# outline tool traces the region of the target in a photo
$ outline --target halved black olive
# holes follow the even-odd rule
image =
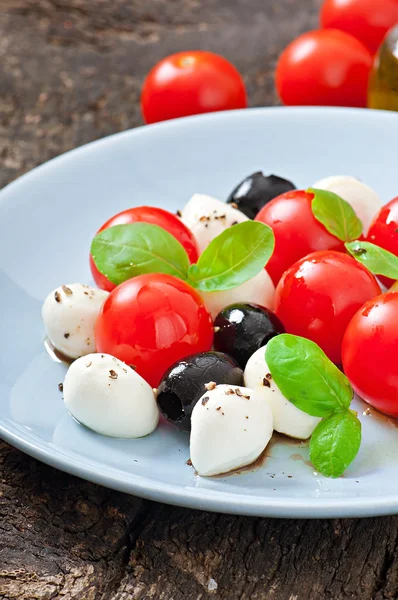
[[[267,177],[260,171],[252,174],[247,177],[232,191],[227,200],[228,204],[235,204],[238,209],[251,219],[254,219],[257,214],[263,207],[266,204],[274,198],[286,192],[296,189],[295,185],[288,180],[272,174]]]
[[[157,401],[160,411],[166,419],[174,424],[180,429],[190,431],[191,427],[191,413],[197,402],[206,391],[206,385],[211,383],[238,386],[243,385],[243,372],[236,362],[230,357],[220,352],[210,351],[189,356],[173,364],[163,376],[157,391]]]
[[[214,344],[214,348],[219,351],[224,352],[233,357],[242,369],[244,369],[249,358],[261,347],[267,344],[270,339],[275,336],[285,332],[285,328],[279,318],[270,310],[264,307],[258,305],[246,303],[237,303],[229,306],[222,310],[217,316],[214,322],[215,329]]]

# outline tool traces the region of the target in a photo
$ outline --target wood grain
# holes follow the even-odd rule
[[[275,600],[341,599],[378,600],[398,598],[398,518],[320,521],[273,520],[218,515],[155,504],[107,490],[54,470],[26,456],[6,444],[0,444],[0,599],[34,599],[125,600],[145,598],[175,600],[218,598],[228,600],[264,599]],[[246,79],[251,106],[276,104],[272,76],[277,56],[288,41],[301,32],[317,26],[318,0],[0,0],[0,187],[26,171],[56,155],[87,142],[140,124],[139,94],[144,75],[156,61],[167,54],[182,49],[203,48],[222,53],[236,64]]]

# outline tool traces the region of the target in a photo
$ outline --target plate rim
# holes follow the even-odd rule
[[[152,480],[144,476],[130,473],[128,479],[123,478],[124,471],[103,464],[99,470],[89,464],[102,465],[98,462],[88,460],[70,450],[62,452],[51,443],[34,445],[26,436],[22,437],[15,431],[15,427],[6,428],[2,423],[0,418],[0,438],[32,457],[46,464],[69,474],[111,489],[150,500],[188,508],[228,514],[263,517],[312,519],[325,518],[360,518],[392,515],[398,513],[398,494],[379,498],[375,507],[375,497],[363,498],[336,498],[328,500],[315,498],[301,499],[285,498],[281,500],[256,496],[252,497],[246,494],[196,488],[176,488],[174,485]],[[52,446],[53,452],[49,451]]]
[[[51,442],[47,442],[28,430],[22,435],[14,423],[0,414],[0,436],[3,440],[32,457],[50,466],[105,487],[151,500],[196,509],[225,513],[254,516],[289,518],[312,518],[365,517],[398,514],[398,493],[383,497],[345,498],[318,499],[313,497],[306,499],[272,499],[271,493],[264,497],[226,491],[193,487],[177,487],[173,484],[158,481],[130,472],[128,479],[122,477],[123,471],[96,461],[91,461],[69,450],[64,453]],[[397,119],[397,114],[390,111],[337,107],[283,107],[277,106],[245,109],[185,117],[151,125],[145,125],[103,137],[56,156],[22,175],[0,190],[0,204],[7,202],[9,192],[13,193],[28,180],[33,183],[36,178],[57,167],[58,163],[76,159],[79,155],[116,142],[123,138],[157,135],[157,131],[184,127],[198,122],[227,120],[257,118],[259,114],[287,114],[298,117],[309,114],[313,116],[331,115],[365,119],[370,122]]]
[[[0,204],[5,201],[4,197],[10,190],[12,191],[25,182],[25,178],[35,178],[61,161],[67,161],[74,158],[78,154],[87,152],[93,148],[109,145],[120,139],[127,138],[131,136],[154,135],[159,131],[175,127],[179,128],[202,121],[213,121],[228,120],[243,116],[248,119],[253,118],[262,113],[273,113],[277,115],[286,113],[299,116],[310,113],[314,116],[323,114],[336,115],[350,115],[354,118],[363,118],[365,115],[367,120],[395,119],[397,114],[393,111],[366,108],[319,106],[266,106],[264,107],[253,107],[194,115],[146,125],[145,124],[101,137],[66,151],[40,164],[24,173],[0,189]]]

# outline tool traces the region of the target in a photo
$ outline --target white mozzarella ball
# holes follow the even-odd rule
[[[256,351],[250,358],[245,368],[244,375],[244,382],[246,386],[255,389],[268,402],[273,414],[274,429],[278,432],[297,439],[308,439],[321,419],[320,418],[311,416],[297,408],[289,401],[284,396],[272,378],[265,357],[266,345]]]
[[[270,276],[264,268],[257,275],[243,284],[235,288],[229,290],[216,292],[200,292],[203,299],[213,319],[215,318],[222,309],[232,304],[245,302],[258,304],[267,308],[273,311],[274,305],[275,287]]]
[[[247,216],[235,208],[213,197],[201,194],[194,194],[183,209],[181,218],[185,224],[193,233],[197,241],[200,255],[204,251],[211,241],[229,227],[235,224],[249,220]]]
[[[225,385],[219,385],[205,393],[195,406],[191,418],[190,455],[192,463],[198,474],[204,476],[211,476],[224,473],[251,464],[259,457],[267,445],[272,435],[273,427],[272,412],[260,393],[247,388]]]
[[[78,283],[61,286],[50,293],[45,300],[42,309],[42,316],[47,336],[53,347],[66,356],[75,359],[95,351],[95,343],[94,330],[96,320],[101,308],[109,293],[103,290],[94,288]]]
[[[331,176],[320,180],[314,183],[312,187],[332,192],[340,196],[350,204],[363,224],[363,232],[366,234],[373,218],[378,212],[382,204],[381,199],[375,191],[361,181],[351,176],[339,175],[341,176]]]
[[[72,363],[66,375],[63,386],[64,401],[68,410],[79,422],[100,434],[121,438],[136,438],[145,436],[154,431],[158,424],[159,414],[153,390],[147,382],[130,367],[121,361],[107,354],[94,353],[80,358]]]

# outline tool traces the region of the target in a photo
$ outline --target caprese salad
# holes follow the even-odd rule
[[[355,391],[377,410],[398,418],[398,290],[394,282],[398,279],[398,197],[383,206],[378,194],[362,182],[350,176],[327,177],[304,191],[282,177],[255,172],[236,186],[226,201],[196,193],[176,215],[161,208],[142,206],[128,209],[110,218],[98,231],[91,243],[90,264],[95,287],[79,283],[65,283],[47,295],[41,312],[49,345],[71,363],[62,386],[66,408],[79,422],[102,435],[134,439],[153,433],[161,416],[178,428],[190,432],[190,461],[199,476],[215,476],[252,464],[263,452],[275,431],[300,440],[310,440],[310,457],[315,469],[326,476],[339,477],[356,456],[361,442],[361,424],[350,405]]]

